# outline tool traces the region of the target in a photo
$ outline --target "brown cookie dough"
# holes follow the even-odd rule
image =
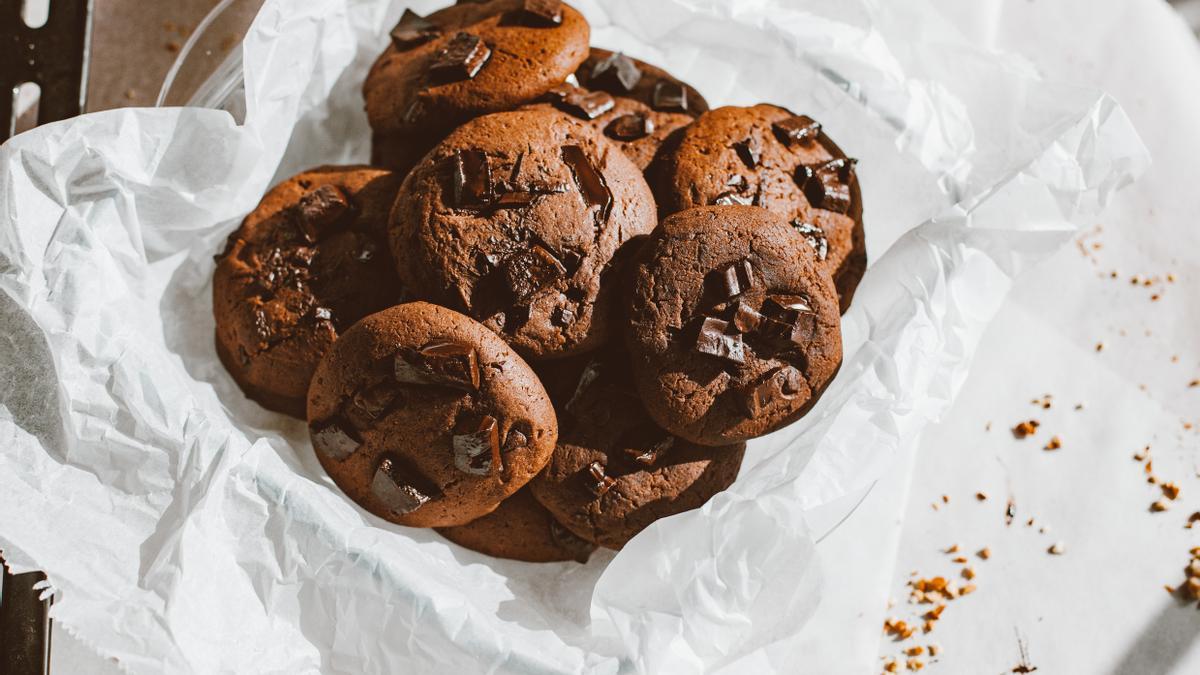
[[[580,538],[553,519],[548,510],[535,500],[527,486],[505,500],[491,513],[464,525],[446,528],[438,528],[438,532],[451,541],[465,548],[496,557],[531,562],[577,561],[584,564],[597,546]]]
[[[392,42],[374,64],[365,81],[363,91],[369,123],[373,131],[373,160],[404,173],[455,127],[479,115],[511,109],[534,100],[565,79],[586,57],[590,29],[585,19],[571,6],[552,0],[495,0],[451,6],[423,18],[408,10],[391,34]]]
[[[709,105],[694,87],[679,80],[663,69],[619,53],[592,47],[587,58],[575,71],[576,79],[581,87],[636,100],[656,111],[681,113],[696,117],[709,110]]]
[[[619,290],[614,280],[623,254],[621,247],[634,237],[651,232],[656,227],[656,211],[649,188],[637,167],[593,128],[556,110],[542,108],[483,116],[459,128],[421,162],[406,179],[392,214],[389,237],[400,275],[417,297],[462,311],[498,333],[531,359],[562,357],[591,350],[606,340]]]
[[[401,301],[402,294],[387,247],[384,228],[401,179],[388,171],[358,166],[316,168],[293,177],[272,188],[229,238],[214,273],[213,294],[217,355],[245,393],[264,407],[303,418],[309,381],[315,368],[340,333],[362,317]]]
[[[681,133],[662,154],[650,177],[663,215],[694,207],[718,204],[749,204],[763,207],[786,218],[802,234],[827,267],[840,293],[842,310],[848,308],[854,292],[867,266],[862,216],[862,200],[853,160],[847,158],[810,117],[798,116],[781,107],[763,104],[748,108],[724,107],[708,112]]]
[[[534,373],[497,335],[467,317],[439,306],[419,302],[396,306],[364,318],[341,337],[317,368],[308,395],[308,419],[315,452],[332,479],[349,497],[374,514],[398,524],[419,527],[460,526],[489,513],[537,474],[548,460],[557,436],[557,422],[550,400]]]
[[[648,417],[630,381],[628,360],[617,350],[609,350],[586,368],[571,398],[559,407],[562,426],[558,444],[548,465],[530,485],[536,498],[564,525],[583,539],[618,550],[632,537],[658,519],[702,506],[709,498],[729,486],[737,477],[745,447],[744,442],[716,448],[697,445],[664,432]]]
[[[841,365],[842,351],[837,295],[830,279],[800,234],[780,217],[764,209],[745,205],[694,208],[668,217],[640,251],[632,275],[630,321],[627,336],[635,382],[650,415],[660,426],[679,436],[704,445],[724,445],[764,435],[798,419],[815,403]]]
[[[634,99],[612,95],[603,91],[591,91],[568,84],[562,84],[552,89],[544,98],[550,105],[591,125],[620,147],[639,169],[645,171],[652,163],[669,136],[692,122],[693,118],[685,114],[655,111]]]

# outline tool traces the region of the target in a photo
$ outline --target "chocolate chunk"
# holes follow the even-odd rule
[[[532,433],[532,428],[531,424],[525,421],[520,421],[513,425],[509,430],[503,443],[502,453],[510,453],[517,450],[528,447]]]
[[[550,536],[555,545],[572,555],[577,562],[586,563],[597,546],[580,538],[556,521],[551,520],[550,527]]]
[[[761,161],[761,146],[756,136],[751,135],[745,139],[734,144],[735,149],[739,157],[749,169],[754,169],[758,167]]]
[[[611,95],[603,91],[591,92],[564,83],[551,89],[547,96],[557,107],[582,119],[593,120],[611,110],[615,105],[615,101]]]
[[[453,82],[474,78],[490,58],[492,51],[479,36],[466,32],[458,32],[443,49],[435,55],[429,67],[430,75],[441,82]]]
[[[312,321],[332,321],[333,315],[332,310],[324,307],[314,307],[311,312]]]
[[[313,446],[318,453],[336,461],[344,460],[355,452],[361,446],[362,441],[348,424],[340,420],[332,420],[319,425],[310,426],[310,433]]]
[[[588,83],[590,87],[607,91],[613,93],[626,94],[632,91],[641,79],[642,73],[640,69],[632,59],[622,53],[615,53],[594,65]]]
[[[493,204],[498,208],[524,208],[529,206],[536,200],[539,195],[532,192],[506,192],[499,195]]]
[[[460,208],[479,207],[490,203],[494,198],[489,157],[482,150],[461,150],[452,157],[454,206]]]
[[[613,195],[603,175],[593,164],[585,151],[580,146],[568,145],[561,148],[561,156],[570,169],[575,182],[588,206],[599,206],[599,216],[601,221],[607,221],[613,204]]]
[[[809,344],[816,336],[816,314],[811,307],[808,300],[802,296],[775,295],[767,298],[762,305],[761,312],[764,319],[762,333],[767,337],[781,339],[802,346]]]
[[[566,271],[562,264],[552,253],[542,246],[535,244],[529,248],[508,257],[502,266],[502,274],[512,301],[519,305],[526,305],[536,293],[564,276]]]
[[[687,90],[679,82],[661,81],[656,86],[653,93],[652,106],[655,110],[668,111],[688,112]]]
[[[390,33],[391,40],[396,49],[402,51],[408,50],[425,43],[440,35],[441,31],[438,26],[411,10],[406,8],[399,22]]]
[[[438,491],[410,467],[406,466],[400,458],[393,455],[385,455],[379,462],[371,483],[371,491],[375,498],[394,514],[401,515],[411,513],[439,496]]]
[[[619,117],[609,123],[605,130],[606,135],[617,140],[629,142],[643,138],[654,132],[655,126],[653,120],[642,114],[630,113]]]
[[[797,171],[796,180],[803,190],[810,204],[816,207],[843,214],[847,213],[851,206],[851,198],[850,185],[853,178],[856,160],[838,158],[817,166],[801,166]]]
[[[477,421],[461,427],[454,435],[452,440],[455,466],[462,472],[474,475],[489,475],[494,468],[498,471],[504,470],[501,461],[498,433],[498,424],[495,418],[488,414]]]
[[[808,116],[800,115],[773,123],[773,130],[780,141],[789,146],[796,144],[806,145],[818,139],[822,128],[820,124]]]
[[[753,205],[753,198],[734,191],[729,191],[719,194],[713,201],[713,205]]]
[[[623,450],[630,459],[644,466],[652,466],[675,445],[676,438],[650,423],[629,432],[624,440],[624,446]]]
[[[803,390],[805,384],[802,374],[795,368],[791,366],[783,366],[770,372],[758,381],[743,389],[741,393],[741,400],[746,413],[751,419],[756,418],[776,402],[782,400],[790,400]]]
[[[562,327],[566,327],[575,322],[575,314],[573,310],[568,307],[556,307],[551,318],[552,322],[557,326]]]
[[[553,27],[562,24],[562,0],[524,0],[521,11],[522,17],[529,25],[537,27]]]
[[[355,393],[351,399],[354,410],[367,420],[374,421],[384,414],[396,400],[399,394],[393,384],[385,382],[367,388]]]
[[[601,462],[597,461],[593,461],[587,467],[588,486],[596,497],[601,497],[609,491],[616,483],[615,479],[606,475],[605,468]]]
[[[292,211],[298,228],[305,240],[311,243],[317,241],[330,228],[335,225],[351,210],[351,206],[344,193],[338,188],[332,185],[323,185],[306,193],[301,197]]]
[[[827,238],[824,232],[820,227],[797,220],[793,220],[792,224],[800,234],[802,234],[807,242],[813,249],[820,261],[824,261],[827,259],[829,247]]]
[[[728,322],[712,317],[705,317],[702,322],[698,331],[695,346],[697,352],[740,364],[745,362],[744,344],[740,335],[728,335],[729,326]]]
[[[743,334],[752,333],[758,329],[763,320],[763,316],[746,302],[739,300],[734,305],[732,309],[732,318],[731,323],[738,332]]]
[[[725,298],[732,298],[754,288],[754,268],[749,259],[742,259],[718,271],[719,287]]]
[[[435,342],[418,350],[402,349],[394,357],[394,378],[401,383],[442,385],[464,390],[477,390],[481,384],[476,351],[469,345],[452,342]]]

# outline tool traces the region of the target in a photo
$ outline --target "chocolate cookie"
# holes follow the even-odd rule
[[[400,177],[381,169],[351,166],[316,168],[293,177],[271,189],[259,205],[229,237],[224,251],[218,255],[213,287],[217,355],[246,395],[265,407],[303,418],[310,376],[339,333],[364,316],[401,301],[402,293],[385,240],[386,217],[399,187]]]
[[[726,107],[707,112],[678,136],[651,175],[663,215],[694,207],[718,204],[747,204],[761,206],[786,218],[805,238],[834,278],[844,311],[847,307],[867,265],[862,218],[862,200],[854,165],[811,118],[796,115],[782,107],[764,104],[748,108]]]
[[[653,420],[672,433],[702,445],[723,445],[764,435],[798,419],[814,404],[840,366],[842,351],[837,296],[831,280],[800,233],[780,217],[765,209],[737,205],[693,208],[668,217],[639,252],[632,276],[630,320],[627,336],[637,388]]]
[[[374,158],[403,173],[455,127],[479,115],[511,109],[530,102],[564,80],[587,56],[590,29],[585,19],[575,10],[557,0],[493,0],[451,6],[424,18],[408,10],[391,33],[392,42],[374,64],[365,81],[363,89],[368,119],[373,131]]]
[[[553,519],[548,510],[535,500],[527,486],[505,500],[491,513],[464,525],[446,528],[438,528],[438,532],[451,541],[468,549],[496,557],[531,562],[577,561],[584,564],[597,546],[580,538]]]
[[[701,446],[671,435],[656,426],[645,411],[631,383],[628,361],[618,352],[609,352],[586,368],[572,397],[559,407],[561,428],[558,444],[548,465],[531,484],[534,495],[557,520],[581,538],[615,550],[657,519],[698,507],[736,480],[746,444],[737,443],[717,448]]]
[[[637,167],[593,128],[556,110],[545,108],[487,115],[460,127],[421,162],[405,180],[391,218],[390,240],[400,274],[418,297],[465,312],[503,336],[523,354],[534,359],[566,356],[590,350],[605,341],[619,290],[610,279],[621,258],[618,254],[625,242],[656,228],[656,211],[649,188]]]
[[[681,113],[696,117],[709,110],[707,102],[695,88],[675,78],[665,70],[625,55],[598,48],[592,48],[587,58],[574,73],[580,86],[591,90],[604,91],[614,95],[633,99],[659,112]]]
[[[693,118],[683,113],[658,112],[633,99],[609,94],[603,91],[591,91],[565,83],[555,87],[544,97],[551,105],[591,125],[620,147],[639,169],[646,171],[669,136],[692,122]]]
[[[490,512],[529,481],[546,464],[557,438],[557,423],[550,400],[534,373],[497,335],[467,317],[439,306],[419,302],[396,306],[364,318],[341,337],[317,368],[308,395],[308,419],[315,452],[332,479],[349,497],[374,514],[398,524],[419,527],[463,525]]]

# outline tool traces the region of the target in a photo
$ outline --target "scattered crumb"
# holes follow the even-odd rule
[[[991,555],[990,547],[984,547],[977,552],[977,554],[980,558],[985,560],[990,559]]]
[[[964,556],[959,555],[952,559],[952,562],[959,564],[965,564],[969,560]]]
[[[1028,527],[1034,526],[1033,525],[1035,521],[1036,520],[1032,517],[1027,520],[1026,525]]]
[[[909,656],[919,656],[923,654],[925,650],[923,646],[915,645],[906,649],[905,650],[905,654]]]
[[[1178,485],[1172,482],[1160,484],[1160,487],[1164,496],[1172,501],[1177,499],[1180,493],[1180,489]]]
[[[1151,504],[1150,509],[1153,512],[1162,512],[1168,510],[1168,505],[1166,501],[1160,499],[1156,501]]]
[[[1005,513],[1005,522],[1006,526],[1011,524],[1015,516],[1015,501],[1010,497],[1007,503]]]
[[[990,432],[992,427],[992,423],[993,422],[989,421],[985,424],[985,431],[989,431]]]
[[[1085,408],[1083,403],[1079,403],[1075,405],[1074,410],[1077,411],[1081,411]]]
[[[1095,352],[1099,352],[1103,351],[1104,347],[1104,343],[1102,342],[1098,342],[1095,347]]]
[[[165,43],[165,48],[168,52],[173,53],[178,53],[181,48],[181,44],[176,41],[172,40]]]
[[[1189,517],[1185,528],[1191,529],[1197,521],[1200,521],[1200,512],[1193,512]]]
[[[1018,439],[1022,439],[1028,436],[1035,434],[1040,424],[1037,420],[1028,420],[1017,424],[1011,430],[1014,437]]]
[[[959,552],[959,546],[957,543],[952,545],[945,549],[944,553],[951,554]]]
[[[1149,444],[1142,449],[1134,453],[1133,458],[1136,461],[1140,462],[1145,461],[1149,454],[1150,448]]]
[[[1200,379],[1194,379],[1189,382],[1188,387],[1191,388],[1200,387]]]
[[[1052,436],[1048,443],[1043,447],[1043,450],[1048,451],[1052,451],[1060,449],[1063,445],[1059,436],[1055,435],[1056,436]]]
[[[1049,533],[1051,527],[1044,525],[1039,528],[1039,533],[1044,534]]]
[[[914,658],[909,658],[906,662],[906,666],[909,670],[916,671],[922,670],[925,664],[921,660]]]
[[[975,579],[976,574],[973,568],[968,566],[962,570],[962,576],[968,580]]]
[[[931,505],[932,509],[936,511],[940,509],[940,504],[936,502],[932,502]]]
[[[987,499],[987,494],[981,491],[977,492],[975,496],[978,501],[986,501]]]
[[[941,497],[942,502],[948,504],[950,500],[949,496],[944,494]]]
[[[1047,549],[1049,554],[1056,555],[1062,555],[1065,551],[1064,545],[1060,542],[1056,542]]]
[[[928,650],[930,655],[935,657],[939,655],[942,650],[940,646],[934,643],[928,644]]]

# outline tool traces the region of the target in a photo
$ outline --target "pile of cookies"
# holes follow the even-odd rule
[[[307,420],[315,453],[333,481],[362,508],[401,526],[432,527],[462,546],[495,556],[531,561],[585,560],[597,545],[617,549],[658,518],[696,508],[735,481],[748,440],[795,422],[816,403],[842,363],[840,320],[866,267],[861,200],[854,165],[812,119],[772,105],[710,109],[699,92],[660,69],[618,53],[589,48],[589,26],[581,14],[558,0],[464,1],[423,18],[407,10],[362,88],[373,135],[373,166],[320,167],[293,177],[272,189],[229,239],[214,275],[217,354],[246,394],[264,406]]]

